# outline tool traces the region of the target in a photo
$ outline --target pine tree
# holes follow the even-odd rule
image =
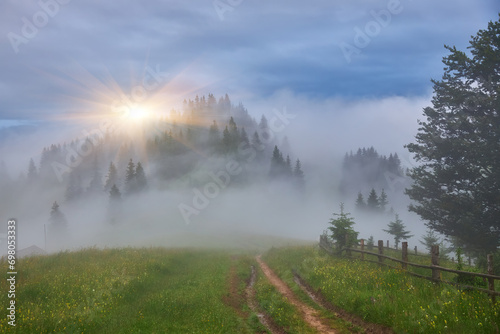
[[[482,257],[489,252],[496,252],[500,243],[500,209],[499,205],[500,173],[500,128],[499,124],[500,104],[500,20],[488,23],[487,29],[478,31],[471,39],[467,52],[458,50],[454,47],[444,46],[451,53],[442,59],[445,66],[442,80],[433,80],[434,88],[432,106],[424,109],[424,121],[420,122],[419,132],[416,136],[416,142],[406,146],[420,164],[412,169],[410,173],[414,183],[405,191],[413,201],[410,210],[418,214],[426,223],[429,228],[450,238],[455,237],[461,241],[467,251],[474,252]]]
[[[368,251],[369,251],[373,250],[374,246],[374,239],[373,235],[370,235],[370,236],[367,241],[367,245]]]
[[[139,192],[144,190],[147,189],[147,182],[145,173],[141,163],[139,162],[138,161],[136,168],[135,174],[136,184],[136,190],[139,191]]]
[[[121,201],[121,193],[116,185],[114,183],[109,192],[109,196],[110,202],[116,203],[117,202]]]
[[[429,253],[431,252],[432,246],[437,245],[440,243],[440,240],[433,230],[429,229],[428,228],[426,235],[424,235],[420,241],[422,243]]]
[[[232,138],[228,128],[228,126],[226,126],[223,132],[222,144],[224,153],[230,153],[232,150]]]
[[[353,226],[355,223],[352,217],[349,217],[351,213],[344,213],[344,205],[342,202],[340,205],[340,213],[335,213],[333,214],[339,218],[334,219],[332,218],[329,223],[333,225],[328,228],[332,233],[331,237],[335,242],[338,250],[340,251],[346,247],[350,247],[357,243],[357,239],[359,232],[354,231]]]
[[[116,168],[113,162],[111,162],[109,167],[104,188],[105,192],[109,192],[111,188],[113,185],[118,184],[118,173]]]
[[[121,193],[116,185],[117,184],[113,184],[109,192],[109,198],[108,217],[109,221],[111,224],[115,224],[120,220],[122,205],[122,200]]]
[[[219,143],[220,139],[220,132],[216,121],[214,119],[213,122],[209,129],[209,145],[211,145],[213,147],[217,145]]]
[[[356,209],[360,211],[362,211],[366,209],[366,204],[364,200],[364,198],[361,192],[359,192],[356,201]]]
[[[293,172],[293,177],[294,175],[295,182],[299,190],[302,191],[304,190],[305,183],[304,178],[304,172],[303,172],[301,167],[301,163],[299,159],[297,159],[295,165]]]
[[[48,247],[55,249],[66,242],[68,237],[68,223],[65,216],[61,211],[58,203],[55,201],[52,206],[49,218],[48,231]]]
[[[54,230],[59,229],[65,229],[67,226],[67,221],[64,214],[60,211],[59,206],[59,204],[55,201],[52,206],[50,214],[50,218],[49,220]]]
[[[252,138],[252,143],[251,143],[253,147],[257,152],[261,152],[265,147],[262,142],[261,143],[260,137],[257,131],[255,131]]]
[[[367,201],[367,208],[372,211],[378,211],[379,209],[379,205],[380,205],[377,193],[373,187],[369,194]]]
[[[241,137],[241,142],[246,143],[244,144],[249,144],[249,140],[248,136],[244,127],[242,127],[241,130],[240,139]]]
[[[275,144],[271,161],[270,176],[274,178],[283,175],[286,167],[286,164],[283,158],[282,154],[276,145]]]
[[[398,249],[398,245],[400,241],[401,240],[405,240],[412,237],[414,235],[409,235],[410,231],[405,230],[405,226],[399,218],[399,214],[395,214],[395,221],[388,224],[388,229],[386,230],[382,230],[394,236],[394,240],[396,249]]]
[[[125,191],[128,195],[129,194],[135,191],[136,183],[135,164],[134,164],[132,159],[130,159],[127,165],[125,180]]]

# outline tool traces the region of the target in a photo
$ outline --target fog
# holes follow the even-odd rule
[[[241,101],[257,125],[263,114],[270,121],[271,137],[257,153],[249,147],[241,149],[238,156],[220,154],[210,155],[195,145],[205,145],[202,137],[188,152],[159,160],[147,154],[145,138],[153,140],[154,133],[146,131],[138,121],[120,129],[120,139],[126,138],[133,144],[129,156],[120,157],[120,143],[106,146],[92,145],[88,154],[72,170],[91,164],[90,157],[99,152],[99,170],[104,186],[109,162],[114,161],[118,166],[122,200],[116,224],[109,223],[109,193],[104,191],[72,201],[67,200],[68,172],[61,180],[48,184],[25,185],[30,157],[39,168],[43,148],[84,138],[98,127],[99,114],[92,120],[42,121],[29,125],[0,129],[0,154],[9,176],[3,180],[0,196],[0,219],[16,218],[18,222],[18,249],[25,248],[34,244],[50,252],[87,247],[163,246],[168,247],[255,247],[255,238],[267,236],[313,241],[329,226],[328,222],[339,209],[341,201],[354,218],[359,237],[387,240],[393,245],[393,238],[383,231],[395,216],[390,214],[359,212],[355,207],[356,197],[352,195],[365,189],[350,189],[347,195],[340,192],[344,154],[373,146],[380,155],[398,154],[403,170],[416,164],[403,146],[413,141],[418,128],[417,120],[422,116],[422,108],[430,103],[430,96],[373,98],[354,101],[339,98],[325,99],[312,99],[282,91],[264,99],[248,97],[248,101],[232,100],[233,110],[220,118],[219,127],[220,132]],[[391,206],[414,236],[408,240],[410,247],[417,245],[426,228],[417,216],[407,211],[409,200],[396,184],[399,180],[391,180],[385,190]],[[297,192],[288,180],[268,178],[274,145],[288,148],[282,152],[294,162],[300,158],[304,175],[304,188]],[[124,195],[124,178],[125,164],[130,158],[143,164],[149,188],[139,194]],[[48,222],[53,201],[58,202],[69,227],[58,237]],[[161,171],[172,173],[175,168],[179,177],[158,178]],[[82,173],[83,187],[87,187],[89,177]],[[234,115],[237,124],[246,121],[240,116]],[[208,129],[209,122],[197,126]],[[251,139],[253,131],[247,131]]]

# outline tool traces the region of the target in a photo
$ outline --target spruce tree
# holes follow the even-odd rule
[[[366,204],[364,200],[364,198],[361,192],[359,192],[356,201],[355,206],[357,210],[362,211],[366,209]]]
[[[274,178],[278,177],[283,175],[286,167],[286,164],[283,158],[282,154],[276,145],[275,145],[272,156],[271,161],[270,176]]]
[[[67,221],[64,214],[60,211],[60,207],[56,200],[52,206],[50,214],[50,218],[49,220],[54,230],[59,229],[65,229],[67,226]]]
[[[396,249],[398,249],[398,245],[400,241],[401,240],[405,240],[412,237],[414,235],[410,235],[410,231],[405,230],[406,227],[400,219],[398,214],[396,214],[395,217],[395,221],[389,223],[388,225],[388,229],[386,230],[382,230],[394,236],[394,240]]]
[[[429,253],[431,252],[432,246],[437,245],[440,243],[440,240],[433,230],[429,229],[428,228],[426,235],[424,235],[420,241],[422,243]]]
[[[263,144],[260,139],[260,137],[257,131],[255,131],[252,138],[252,142],[251,143],[254,149],[259,152],[263,150],[265,146]]]
[[[300,192],[304,190],[305,183],[304,178],[304,173],[302,170],[301,163],[299,159],[297,159],[295,165],[293,172],[293,174],[295,181],[295,183]]]
[[[135,165],[132,159],[130,159],[127,165],[125,180],[125,190],[127,194],[129,194],[135,191],[136,184],[136,180]]]
[[[352,217],[350,217],[350,213],[344,212],[344,205],[342,202],[340,205],[340,213],[335,213],[333,214],[339,218],[332,218],[329,223],[333,225],[328,228],[332,233],[331,237],[335,242],[337,248],[339,252],[344,248],[354,246],[357,242],[357,238],[359,233],[354,230],[353,226],[355,223]]]
[[[119,221],[121,217],[122,203],[122,198],[121,193],[116,185],[117,184],[113,184],[109,192],[109,200],[108,215],[108,219],[111,224],[115,224]]]
[[[118,173],[116,167],[112,161],[108,169],[108,173],[107,175],[105,184],[104,189],[105,192],[109,192],[111,189],[111,188],[113,185],[118,183]]]
[[[445,45],[450,54],[442,59],[445,66],[442,80],[433,80],[434,88],[432,106],[424,109],[424,121],[419,122],[420,126],[415,142],[406,146],[419,163],[409,172],[414,182],[406,192],[413,201],[410,210],[418,214],[425,221],[427,226],[449,238],[458,238],[468,251],[475,252],[482,257],[489,252],[496,252],[500,243],[500,202],[499,198],[500,180],[500,55],[500,19],[494,22],[489,22],[487,29],[479,31],[471,40],[467,53]]]
[[[138,161],[136,168],[135,174],[136,184],[136,190],[139,191],[139,192],[147,189],[147,182],[145,173],[141,163],[139,162]]]
[[[372,188],[367,199],[367,208],[372,211],[378,211],[380,207],[379,199],[375,189]]]

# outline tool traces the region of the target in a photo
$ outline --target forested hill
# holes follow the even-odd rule
[[[232,184],[246,184],[276,180],[284,180],[299,192],[304,188],[304,176],[300,159],[292,154],[292,149],[284,133],[274,130],[264,115],[257,121],[251,117],[243,104],[233,104],[227,94],[217,100],[213,94],[183,101],[183,110],[173,110],[160,116],[151,116],[142,119],[120,120],[105,129],[99,128],[84,131],[84,135],[67,143],[55,143],[42,149],[40,160],[32,159],[19,178],[13,179],[4,171],[9,168],[3,164],[0,171],[1,183],[7,187],[51,189],[64,189],[64,201],[74,201],[93,194],[109,195],[114,184],[121,194],[143,191],[150,188],[166,189],[195,187],[205,184],[208,173],[224,169],[229,160],[236,162],[241,171],[232,177]]]

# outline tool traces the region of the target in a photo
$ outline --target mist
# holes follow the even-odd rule
[[[120,189],[123,195],[125,162],[131,159],[144,165],[149,188],[142,193],[123,196],[116,224],[109,223],[109,194],[105,191],[73,201],[67,200],[68,172],[51,186],[23,186],[31,157],[39,167],[42,148],[86,139],[100,124],[90,122],[48,121],[25,130],[5,132],[0,151],[11,183],[2,185],[0,219],[17,218],[20,248],[36,245],[50,252],[89,247],[161,246],[170,247],[237,247],[250,246],[253,237],[263,235],[314,242],[327,227],[342,202],[354,218],[359,237],[389,240],[393,244],[392,237],[383,231],[394,218],[393,214],[371,214],[356,210],[354,194],[363,189],[350,189],[347,194],[340,191],[344,154],[366,147],[374,147],[380,155],[399,154],[402,169],[411,168],[415,163],[403,146],[413,140],[418,128],[417,120],[430,100],[429,96],[408,98],[394,97],[353,101],[339,98],[318,100],[282,91],[265,99],[250,99],[248,104],[244,101],[231,101],[233,109],[218,118],[220,132],[231,115],[237,122],[257,125],[263,114],[268,120],[272,129],[262,148],[240,147],[238,157],[221,154],[208,155],[203,149],[192,147],[184,153],[159,162],[145,152],[145,140],[161,132],[164,128],[145,134],[140,125],[122,127],[113,145],[96,144],[82,160],[81,166],[90,165],[93,154],[100,151],[99,171],[104,185],[108,164],[113,161],[118,164]],[[292,162],[300,159],[304,176],[304,188],[297,192],[289,180],[268,178],[274,145],[283,148],[284,156],[289,155]],[[393,213],[397,213],[414,236],[408,240],[410,246],[417,245],[426,228],[417,216],[407,211],[409,201],[402,188],[385,188]],[[51,207],[56,200],[67,221],[67,229],[62,236],[57,237],[49,222]],[[249,116],[242,117],[238,108],[240,102]],[[83,189],[89,182],[89,175],[82,179]],[[160,178],[167,171],[176,177]],[[192,128],[206,128],[210,121]]]

